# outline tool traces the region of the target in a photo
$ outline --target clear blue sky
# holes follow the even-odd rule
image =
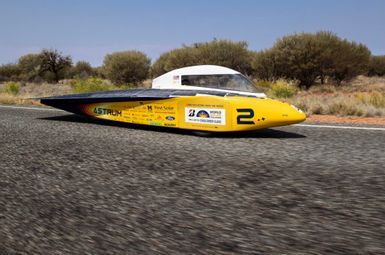
[[[248,41],[250,50],[258,50],[271,47],[277,38],[295,32],[315,32],[321,30],[333,31],[344,38],[366,44],[374,55],[385,54],[385,1],[377,0],[317,0],[184,0],[139,0],[135,1],[111,0],[0,0],[0,64],[15,62],[19,56],[27,53],[38,52],[43,48],[55,48],[72,56],[74,61],[85,60],[96,66],[101,65],[106,54],[116,51],[137,49],[144,52],[154,60],[162,53],[185,44],[208,41],[214,38]]]

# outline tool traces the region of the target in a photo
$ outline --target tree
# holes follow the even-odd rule
[[[41,53],[40,52],[41,60],[41,68],[43,72],[48,72],[48,76],[51,75],[54,81],[57,82],[61,79],[64,78],[66,73],[72,65],[72,60],[70,56],[65,56],[60,52],[56,51],[58,50],[53,50],[43,49]]]
[[[320,31],[315,34],[316,45],[319,49],[320,55],[318,59],[319,63],[319,78],[322,84],[324,84],[326,78],[330,76],[335,68],[335,55],[340,49],[341,39],[335,34],[331,32],[327,31]]]
[[[264,51],[254,52],[252,56],[251,66],[253,70],[253,76],[259,78],[257,79],[266,80],[273,80],[277,78],[278,76],[276,73],[277,68],[275,66],[273,50],[262,50]]]
[[[110,54],[106,55],[103,67],[106,77],[116,84],[137,83],[142,81],[148,77],[150,66],[151,61],[144,53],[137,51],[126,51],[122,52],[117,52]]]
[[[246,74],[250,74],[252,71],[251,65],[252,53],[248,50],[246,42],[235,42],[228,40],[218,40],[214,39],[213,41],[202,43],[195,43],[190,46],[184,46],[180,48],[172,50],[161,55],[152,67],[152,76],[158,76],[174,69],[194,65],[202,65],[204,64],[219,65],[231,68]]]
[[[385,74],[385,55],[381,56],[372,56],[370,60],[368,71],[368,75],[371,76],[384,76]]]
[[[346,40],[342,40],[340,44],[335,53],[333,68],[330,73],[330,77],[334,79],[339,86],[343,80],[348,80],[358,75],[366,73],[368,69],[371,53],[367,47],[362,44],[358,44],[354,42],[349,42]]]
[[[197,43],[192,46],[197,49],[198,53],[198,62],[202,64],[211,64],[223,66],[231,68],[245,74],[250,74],[252,70],[251,65],[251,61],[252,57],[251,53],[248,49],[248,45],[245,41],[235,42],[228,40],[218,40],[214,39],[213,41],[204,43]]]
[[[275,72],[278,76],[290,79],[295,79],[299,81],[299,85],[307,89],[312,85],[318,76],[320,71],[319,58],[321,51],[317,44],[315,37],[311,34],[307,33],[300,33],[302,34],[297,34],[286,36],[278,40],[273,47],[271,55],[274,57]]]
[[[40,78],[41,78],[42,72],[42,59],[40,54],[26,54],[28,55],[21,56],[18,61],[18,63],[20,70],[20,79],[26,81],[34,81]]]
[[[90,76],[94,75],[95,72],[94,71],[92,67],[88,62],[84,61],[79,61],[71,68],[70,75],[71,77],[75,77],[79,78],[86,79]]]
[[[272,48],[263,52],[256,53],[252,62],[255,75],[263,79],[273,79],[282,78],[298,80],[300,86],[307,89],[313,85],[318,78],[323,83],[326,77],[330,77],[338,84],[355,76],[366,72],[370,56],[370,52],[366,46],[345,40],[343,40],[333,33],[321,31],[315,34],[307,33],[303,33],[285,36],[277,41]]]
[[[175,49],[165,53],[160,56],[157,60],[152,66],[151,71],[152,77],[156,77],[172,70],[188,66],[196,65],[200,63],[198,57],[198,51],[194,48],[186,47],[182,47],[184,48]]]
[[[20,75],[20,69],[18,65],[16,64],[5,64],[0,66],[0,82],[3,81],[8,81],[17,80],[19,75]]]

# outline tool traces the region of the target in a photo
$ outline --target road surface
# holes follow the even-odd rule
[[[385,130],[297,126],[277,128],[246,134],[223,135],[218,137],[197,137],[188,132],[149,128],[91,120],[55,110],[0,107],[0,254],[385,254]]]

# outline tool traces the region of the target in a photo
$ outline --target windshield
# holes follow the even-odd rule
[[[181,75],[182,85],[195,86],[211,88],[229,90],[233,90],[247,92],[258,93],[260,92],[249,79],[244,76],[240,74],[221,74],[217,75]]]

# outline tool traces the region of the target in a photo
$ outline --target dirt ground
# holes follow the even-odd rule
[[[306,122],[310,122],[329,123],[336,123],[357,124],[361,124],[378,125],[385,126],[385,117],[363,117],[351,116],[347,116],[341,117],[343,116],[323,115],[310,115],[309,117],[308,115]]]

